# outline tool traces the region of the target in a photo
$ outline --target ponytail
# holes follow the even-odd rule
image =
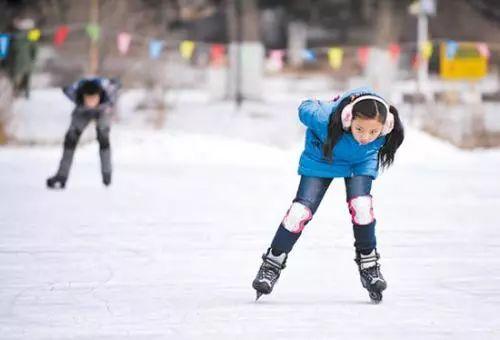
[[[380,150],[378,156],[378,161],[379,165],[383,168],[387,168],[393,164],[396,152],[404,140],[404,128],[400,119],[399,114],[397,110],[394,106],[390,105],[389,110],[394,116],[394,127],[392,131],[386,136],[386,140],[384,144]]]
[[[341,113],[345,106],[351,102],[351,97],[346,97],[337,105],[335,111],[331,113],[328,128],[326,141],[324,142],[322,150],[323,152],[323,157],[331,163],[332,161],[332,153],[333,149],[338,141],[341,137],[344,132],[342,125],[341,117]]]

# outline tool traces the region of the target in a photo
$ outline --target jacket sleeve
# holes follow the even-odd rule
[[[302,123],[307,127],[313,130],[317,134],[321,137],[325,137],[327,134],[329,120],[333,107],[332,102],[327,102],[327,103],[316,100],[309,99],[302,102],[299,107],[299,118]]]
[[[73,102],[76,103],[77,99],[77,94],[78,88],[80,85],[80,81],[78,81],[68,86],[66,86],[62,88],[63,93]]]
[[[118,95],[118,91],[121,87],[121,84],[119,80],[115,78],[109,79],[105,78],[101,78],[100,80],[100,84],[103,90],[106,94],[106,96],[110,105],[114,105],[116,103]]]

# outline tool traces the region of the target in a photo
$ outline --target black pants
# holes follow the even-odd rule
[[[67,178],[69,174],[73,159],[74,153],[80,137],[83,131],[92,120],[96,120],[96,131],[99,144],[99,149],[102,173],[111,173],[112,169],[111,160],[111,151],[109,139],[110,129],[110,117],[107,112],[94,110],[85,110],[78,108],[73,111],[70,125],[64,140],[64,148],[62,157],[57,174]]]

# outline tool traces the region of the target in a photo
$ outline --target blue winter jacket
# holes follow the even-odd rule
[[[385,137],[380,137],[368,144],[360,145],[354,138],[351,132],[344,132],[333,149],[333,157],[331,161],[324,158],[322,149],[327,137],[328,125],[331,115],[335,110],[338,104],[347,96],[363,94],[378,95],[369,88],[363,87],[345,93],[337,99],[332,101],[307,100],[303,101],[299,107],[299,117],[301,121],[307,128],[306,133],[305,148],[301,156],[299,166],[298,173],[305,176],[329,178],[342,177],[349,177],[361,175],[366,175],[376,179],[378,172],[378,153],[385,141]]]

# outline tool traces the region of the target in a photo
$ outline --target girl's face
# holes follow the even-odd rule
[[[368,118],[369,119],[357,117],[352,120],[351,129],[352,133],[356,141],[361,144],[367,144],[373,141],[379,137],[383,127],[383,125],[378,119]]]
[[[83,96],[84,102],[84,106],[87,108],[91,109],[95,108],[99,105],[100,101],[100,95],[98,94],[87,94]]]

